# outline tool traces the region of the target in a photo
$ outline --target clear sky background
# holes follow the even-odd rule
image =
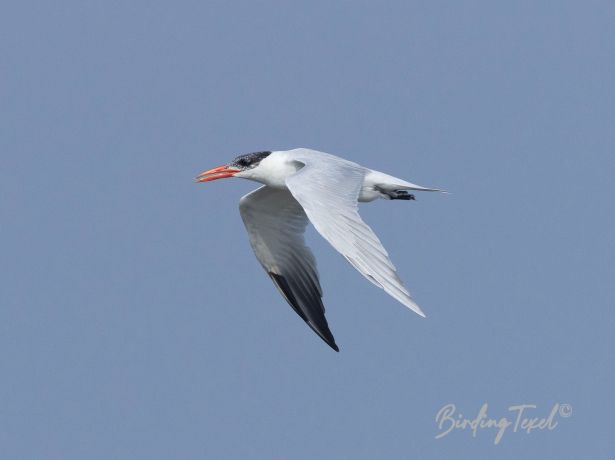
[[[0,11],[0,449],[5,459],[205,459],[612,458],[613,436],[614,263],[615,3],[607,1],[324,2],[62,1],[3,2]],[[195,186],[192,177],[243,152],[309,147],[333,153],[420,184],[444,188],[453,194],[418,194],[416,202],[377,202],[361,207],[363,216],[379,235],[427,318],[421,319],[363,279],[312,229],[308,236],[319,262],[328,320],[342,352],[332,352],[283,301],[252,254],[237,209],[238,199],[257,185],[236,179]],[[505,416],[510,404],[536,404],[544,416],[555,402],[571,404],[574,413],[551,431],[506,434],[498,446],[493,445],[493,430],[456,432],[436,441],[435,412],[453,402],[464,415],[474,416],[485,401],[493,418]]]

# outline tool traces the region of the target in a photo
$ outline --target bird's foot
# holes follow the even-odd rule
[[[398,200],[415,200],[415,196],[407,191],[403,190],[397,190],[390,195],[393,200],[397,199]]]

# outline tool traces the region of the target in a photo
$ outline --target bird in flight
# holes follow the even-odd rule
[[[327,323],[315,258],[305,243],[304,234],[308,222],[367,279],[420,316],[425,316],[402,283],[385,249],[374,232],[361,218],[358,212],[358,202],[370,202],[379,198],[390,200],[414,200],[415,196],[408,191],[442,191],[437,189],[423,187],[323,152],[302,148],[285,151],[261,151],[238,156],[228,164],[207,170],[196,177],[195,182],[207,182],[225,178],[236,177],[255,181],[265,185],[240,198],[239,209],[254,253],[282,295],[294,310],[322,340],[335,350],[340,351]]]

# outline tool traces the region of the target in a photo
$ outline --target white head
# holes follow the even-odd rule
[[[206,182],[229,177],[236,177],[248,179],[258,180],[257,170],[262,160],[268,157],[273,152],[269,151],[262,151],[241,155],[237,157],[229,164],[210,169],[200,174],[195,178],[196,182]]]

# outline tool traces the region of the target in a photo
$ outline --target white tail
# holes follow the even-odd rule
[[[439,189],[425,187],[405,181],[401,179],[380,172],[371,170],[365,178],[365,181],[374,184],[375,187],[384,191],[407,190],[426,191],[430,191],[447,193],[449,192]]]

